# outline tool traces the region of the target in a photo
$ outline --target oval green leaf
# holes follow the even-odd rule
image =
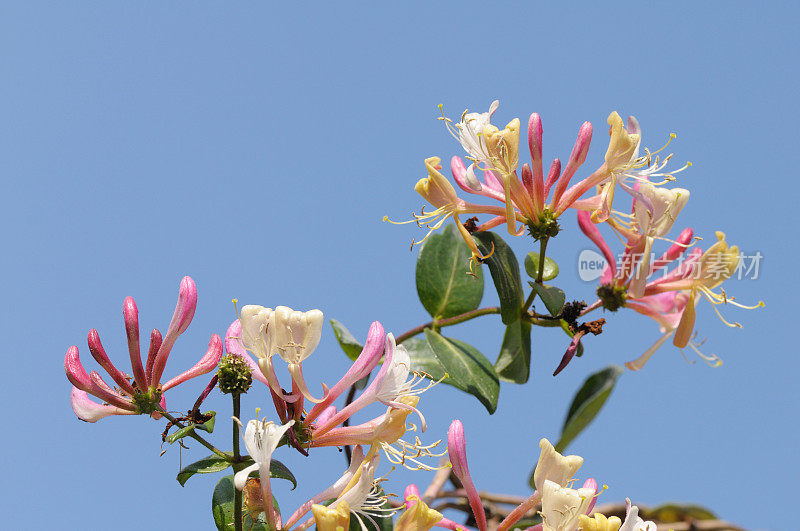
[[[526,256],[524,263],[524,265],[526,272],[531,278],[536,279],[540,265],[540,257],[539,253],[533,252],[529,252]],[[542,280],[547,281],[557,277],[559,270],[557,263],[551,258],[546,256],[545,259]]]
[[[488,265],[492,278],[500,300],[502,323],[509,324],[519,319],[523,302],[523,294],[518,261],[510,247],[496,234],[492,232],[478,232],[473,235],[483,255],[492,255],[482,261]]]
[[[189,478],[196,474],[216,473],[224,470],[232,466],[231,462],[213,454],[186,466],[179,472],[176,479],[183,487]],[[281,462],[272,458],[270,468],[270,476],[273,478],[285,479],[293,484],[292,490],[297,487],[297,480],[290,470]],[[244,456],[243,465],[248,466],[253,463],[253,459],[249,456]],[[224,452],[228,455],[232,456],[232,452]]]
[[[560,438],[554,448],[562,454],[572,440],[580,434],[594,419],[607,400],[613,389],[618,378],[625,370],[620,366],[612,365],[589,376],[575,395],[566,417]]]
[[[446,318],[455,316],[478,308],[483,294],[484,284],[480,269],[475,276],[470,275],[469,260],[472,254],[456,227],[449,224],[439,233],[430,235],[420,248],[416,266],[416,285],[419,298],[426,311],[434,318]]]
[[[491,415],[496,409],[499,392],[499,378],[492,365],[480,352],[468,344],[458,340],[445,337],[436,332],[425,328],[425,333],[428,344],[436,357],[447,372],[454,386],[476,397],[484,406]]]
[[[558,316],[563,308],[566,301],[565,294],[562,290],[556,287],[548,286],[531,281],[528,281],[530,285],[540,298],[549,312],[551,316]]]
[[[506,328],[499,356],[494,365],[496,371],[501,379],[515,383],[522,384],[528,381],[530,372],[531,354],[531,323],[519,320],[509,324]]]

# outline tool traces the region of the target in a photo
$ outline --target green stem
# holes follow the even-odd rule
[[[546,249],[549,238],[545,237],[540,240],[539,265],[536,281],[537,284],[542,284],[543,273],[544,269],[546,253]]]
[[[235,473],[238,472],[242,465],[240,462],[240,451],[239,426],[237,422],[233,421],[232,424],[233,427],[232,432],[233,454],[234,462],[233,467]],[[243,531],[242,498],[242,491],[234,488],[234,513],[235,531]],[[240,416],[240,394],[236,393],[232,393],[233,409],[233,416],[238,420]]]
[[[409,330],[396,338],[396,343],[400,344],[406,340],[421,333],[427,328],[431,328],[435,326],[438,328],[455,325],[475,318],[484,315],[500,313],[500,307],[487,307],[470,311],[450,318],[432,321],[423,324]]]
[[[540,239],[539,266],[535,282],[538,284],[542,284],[543,272],[544,272],[545,256],[546,249],[549,238],[545,237]],[[522,314],[525,314],[532,304],[537,294],[536,290],[532,289],[521,310]]]
[[[189,435],[191,437],[220,457],[232,463],[232,458],[215,447],[210,443],[200,436],[196,434],[195,430],[190,430]],[[186,426],[176,419],[165,410],[159,406],[155,408],[161,415],[168,419],[171,423],[179,428],[183,428]]]

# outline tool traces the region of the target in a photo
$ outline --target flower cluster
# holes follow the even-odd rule
[[[450,182],[441,172],[440,158],[432,157],[425,160],[428,176],[417,183],[415,189],[435,210],[414,215],[413,221],[430,229],[421,242],[451,217],[472,253],[472,261],[477,264],[490,256],[481,253],[473,234],[505,224],[509,234],[520,236],[526,232],[544,244],[562,230],[557,220],[568,209],[576,209],[581,230],[601,249],[609,264],[598,292],[599,300],[580,315],[601,306],[610,312],[626,306],[656,320],[662,328],[662,337],[638,359],[626,364],[630,369],[639,370],[657,348],[673,335],[677,348],[691,347],[712,364],[720,362],[716,356],[702,354],[692,339],[695,321],[695,306],[701,297],[709,300],[726,326],[741,327],[722,318],[717,306],[728,303],[750,310],[763,305],[747,306],[738,303],[723,291],[713,291],[739,267],[740,257],[737,246],[729,247],[722,232],[717,232],[718,241],[703,253],[696,249],[688,250],[693,243],[693,231],[687,228],[674,241],[667,238],[676,220],[691,195],[688,189],[665,187],[676,179],[675,175],[691,166],[690,162],[673,171],[665,170],[673,155],[659,156],[675,136],[671,135],[665,146],[655,152],[641,146],[641,127],[633,116],[625,124],[616,110],[608,116],[609,140],[603,161],[596,169],[574,184],[573,178],[585,163],[593,132],[592,123],[582,123],[566,165],[554,158],[545,176],[542,145],[543,128],[539,113],[530,114],[527,131],[531,163],[519,167],[520,119],[514,118],[501,130],[491,122],[500,102],[494,100],[487,113],[464,112],[457,122],[443,115],[440,119],[465,151],[468,163],[454,155],[449,163],[453,180],[465,193],[490,199],[499,204],[474,204],[461,199]],[[599,224],[608,225],[625,244],[622,262],[618,264],[597,228]],[[615,193],[619,188],[633,198],[630,214],[614,209]],[[555,374],[561,371],[575,354],[581,337],[572,322],[574,337]],[[670,264],[688,251],[688,259],[660,280],[652,280],[652,274]],[[651,263],[655,243],[659,240],[667,241],[673,244],[655,263]],[[460,216],[488,214],[490,218],[480,224],[475,217],[463,223]]]
[[[197,291],[194,281],[188,276],[181,281],[177,304],[165,338],[156,328],[151,332],[147,360],[143,366],[140,350],[138,311],[134,298],[127,297],[123,304],[123,314],[133,375],[128,375],[117,368],[111,361],[105,351],[96,330],[92,328],[88,335],[88,345],[91,355],[113,380],[117,387],[111,387],[97,371],[86,372],[80,360],[78,346],[71,346],[67,352],[64,364],[67,377],[73,386],[71,396],[73,410],[79,419],[89,422],[95,422],[110,415],[150,414],[155,418],[160,418],[160,413],[166,406],[163,393],[181,383],[214,370],[222,354],[223,347],[221,338],[216,334],[212,334],[207,351],[193,367],[162,384],[161,378],[175,341],[187,329],[194,315],[197,302]],[[103,403],[94,402],[89,395],[99,398]]]

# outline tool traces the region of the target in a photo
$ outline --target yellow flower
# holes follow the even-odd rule
[[[316,504],[312,506],[312,510],[318,531],[345,531],[349,528],[350,518],[350,508],[347,501],[340,501],[334,508]]]
[[[428,531],[443,518],[442,514],[430,508],[416,496],[409,497],[416,500],[414,504],[405,510],[398,520],[395,526],[395,531]]]
[[[614,516],[608,518],[599,513],[595,513],[592,518],[585,515],[580,515],[578,531],[618,531],[622,523],[618,517]]]
[[[723,232],[717,230],[716,235],[718,239],[701,257],[698,262],[695,277],[691,280],[689,301],[678,325],[673,342],[676,347],[683,348],[689,344],[693,331],[696,318],[695,303],[701,295],[709,301],[722,322],[728,326],[741,328],[741,324],[727,322],[716,307],[721,304],[730,304],[747,309],[754,309],[765,305],[761,301],[753,306],[746,306],[734,301],[734,297],[729,297],[723,289],[718,293],[711,291],[730,277],[738,268],[740,261],[740,253],[737,246],[728,246]]]

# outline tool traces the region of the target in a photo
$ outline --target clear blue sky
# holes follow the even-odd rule
[[[466,107],[483,111],[494,98],[502,100],[497,122],[539,111],[544,122],[545,157],[567,157],[579,125],[587,119],[596,125],[588,164],[599,165],[605,149],[605,117],[613,110],[639,117],[646,145],[659,147],[674,130],[676,160],[695,163],[679,182],[693,194],[679,221],[710,239],[719,228],[744,250],[764,254],[761,278],[727,285],[740,301],[766,300],[766,309],[748,312],[728,309],[728,315],[746,327],[728,331],[705,304],[699,312],[699,330],[725,362],[720,369],[685,362],[677,350],[665,346],[641,373],[625,373],[602,415],[570,448],[587,462],[582,473],[610,486],[601,499],[659,503],[671,500],[702,503],[724,517],[754,529],[784,529],[796,511],[788,492],[798,477],[798,359],[793,336],[797,262],[797,5],[793,3],[668,2],[582,3],[556,8],[539,3],[415,3],[406,7],[333,4],[290,8],[288,3],[14,2],[3,6],[0,153],[3,171],[2,332],[8,340],[0,398],[5,414],[2,500],[15,529],[124,529],[211,528],[210,495],[215,478],[194,478],[182,489],[174,479],[180,459],[176,448],[159,458],[158,436],[164,425],[143,417],[115,417],[90,425],[77,421],[70,410],[62,363],[67,347],[76,343],[93,369],[85,344],[87,330],[97,327],[113,359],[127,364],[120,305],[127,294],[136,297],[143,329],[167,328],[180,278],[188,273],[198,282],[199,304],[194,322],[176,346],[166,372],[171,377],[203,354],[211,332],[222,334],[235,315],[230,301],[323,310],[363,338],[372,319],[399,333],[427,319],[415,296],[410,241],[418,229],[381,224],[383,214],[402,219],[422,205],[412,186],[424,173],[423,158],[460,153],[436,117],[439,102],[455,117]],[[657,337],[654,323],[626,311],[611,318],[605,334],[587,341],[586,354],[555,379],[550,375],[565,347],[563,335],[545,331],[534,336],[534,377],[526,386],[503,385],[498,413],[490,418],[476,402],[442,386],[423,398],[431,438],[444,437],[451,417],[464,420],[474,477],[479,489],[523,493],[540,436],[556,438],[572,395],[587,373],[635,357]],[[589,298],[593,290],[573,272],[579,249],[587,247],[570,216],[550,248],[562,267],[561,285],[575,298]],[[345,461],[335,450],[318,454],[313,468],[298,457],[284,458],[301,476],[301,488],[281,499],[288,508],[329,483]],[[346,365],[328,327],[306,373],[314,388]],[[503,333],[497,321],[455,327],[452,333],[494,357]],[[207,380],[199,380],[170,393],[170,406],[187,408]],[[265,394],[246,397],[245,411],[268,405]],[[217,396],[209,403],[227,417],[230,405]],[[194,447],[183,455],[184,464],[206,454]],[[519,239],[514,247],[522,253],[530,243]],[[484,305],[496,299],[487,285]],[[228,441],[227,425],[215,440]],[[407,475],[397,473],[394,491]]]

